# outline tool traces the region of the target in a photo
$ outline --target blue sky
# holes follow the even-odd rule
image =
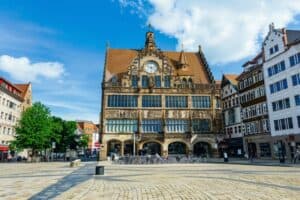
[[[156,0],[144,0],[128,1],[124,0],[84,1],[69,1],[65,0],[43,1],[29,0],[25,1],[9,0],[1,0],[0,5],[0,75],[15,83],[32,81],[34,101],[40,101],[51,108],[52,114],[68,119],[85,119],[97,122],[100,110],[100,85],[102,77],[106,44],[113,48],[143,48],[144,38],[148,22],[154,27],[157,45],[164,50],[179,50],[182,43],[186,51],[196,51],[200,43],[210,64],[216,79],[221,79],[221,73],[238,73],[242,70],[240,66],[248,59],[255,55],[259,49],[261,40],[266,32],[269,23],[273,21],[277,27],[285,26],[295,29],[300,29],[299,23],[300,3],[287,0],[283,6],[280,0],[270,0],[280,5],[262,4],[262,0],[244,1],[240,9],[235,0],[230,0],[224,5],[217,6],[216,1],[210,2],[188,0],[183,4],[175,0],[160,1]],[[280,12],[267,12],[276,9],[281,9]],[[254,16],[259,19],[253,21]],[[258,8],[261,15],[257,14]],[[213,12],[219,12],[218,16]],[[211,9],[215,11],[206,12]]]

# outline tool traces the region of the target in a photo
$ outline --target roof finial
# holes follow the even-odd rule
[[[274,29],[274,22],[272,22],[269,26],[269,31],[273,31]]]
[[[152,32],[153,28],[150,22],[148,25],[148,32]]]
[[[182,41],[181,46],[181,51],[184,51],[184,45]]]

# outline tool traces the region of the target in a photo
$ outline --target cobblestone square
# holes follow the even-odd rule
[[[0,199],[171,199],[284,199],[300,199],[300,167],[294,167],[262,166],[229,164],[175,164],[153,165],[112,165],[108,163],[101,163],[105,165],[105,176],[95,176],[94,174],[96,163],[82,163],[80,167],[76,168],[69,168],[68,163],[38,163],[36,164],[0,164]]]

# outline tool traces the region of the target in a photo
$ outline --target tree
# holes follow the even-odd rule
[[[84,134],[82,135],[81,136],[79,142],[79,147],[85,148],[84,149],[88,147],[89,137],[88,135]]]
[[[53,119],[54,125],[53,124],[54,129],[53,130],[55,135],[53,140],[56,142],[56,147],[55,152],[58,152],[65,153],[67,149],[71,149],[76,150],[77,143],[76,140],[76,136],[75,131],[77,127],[76,124],[76,122],[72,121],[66,121],[56,117]]]
[[[23,149],[28,148],[32,150],[32,156],[35,157],[39,151],[46,149],[51,147],[52,131],[52,119],[49,108],[39,102],[33,104],[33,106],[24,111],[19,122],[15,128],[16,130],[16,140],[12,144],[18,149]]]

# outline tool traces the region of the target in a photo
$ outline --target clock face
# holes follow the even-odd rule
[[[156,72],[158,68],[158,64],[156,62],[152,61],[148,61],[146,64],[145,69],[146,72],[151,73],[155,73]]]

